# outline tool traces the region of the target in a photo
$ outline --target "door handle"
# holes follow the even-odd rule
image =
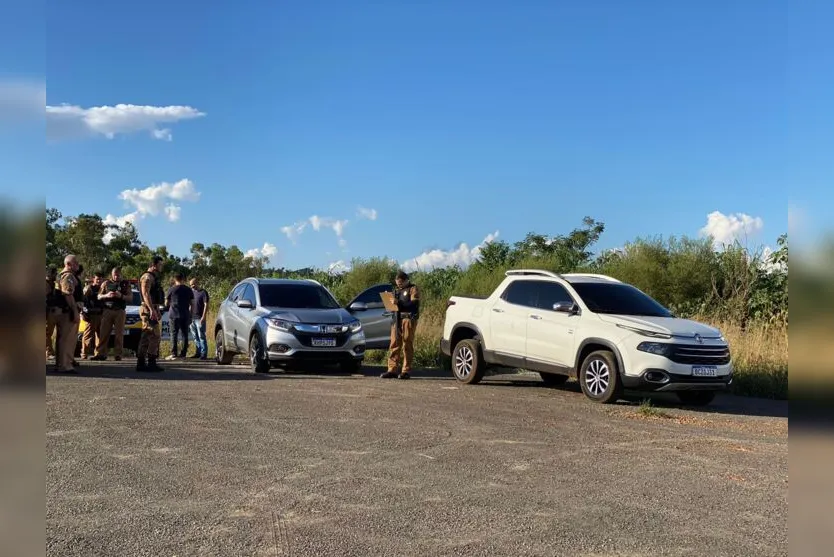
[[[504,310],[497,308],[493,308],[492,311],[498,313],[503,313]]]
[[[540,316],[533,314],[532,313],[529,317],[532,319],[540,320],[541,318]]]

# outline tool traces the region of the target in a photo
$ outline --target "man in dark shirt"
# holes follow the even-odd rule
[[[191,288],[185,284],[183,274],[178,272],[174,277],[175,284],[167,291],[166,300],[169,310],[169,321],[172,338],[172,351],[169,360],[177,357],[186,358],[188,343],[188,335],[194,303],[194,294]],[[183,338],[182,351],[178,351],[178,337],[181,332]]]
[[[207,291],[200,286],[199,281],[196,277],[190,280],[190,285],[194,294],[194,301],[191,326],[190,330],[194,337],[196,345],[196,351],[193,358],[198,358],[206,361],[208,348],[206,336],[206,320],[209,302],[209,295]]]

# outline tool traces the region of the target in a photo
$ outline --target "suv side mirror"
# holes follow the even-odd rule
[[[558,302],[553,305],[553,310],[557,312],[566,313],[570,315],[577,313],[579,308],[576,304],[572,302],[562,301],[563,302]]]
[[[239,308],[248,309],[252,309],[254,306],[250,300],[243,299],[239,299],[236,303]]]
[[[348,309],[352,312],[362,311],[366,311],[368,309],[366,304],[363,302],[353,302],[353,303],[349,305]]]

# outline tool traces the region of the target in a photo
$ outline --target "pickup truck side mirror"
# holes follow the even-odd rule
[[[239,299],[236,303],[239,308],[247,309],[251,309],[254,307],[251,301],[249,300],[243,299]]]
[[[558,302],[553,305],[553,310],[557,312],[566,313],[572,315],[578,312],[579,308],[575,303],[571,302],[561,301],[563,302]]]
[[[352,312],[366,311],[368,308],[366,303],[362,302],[353,302],[353,303],[349,305],[348,310]]]

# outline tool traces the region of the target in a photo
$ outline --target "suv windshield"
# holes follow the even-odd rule
[[[275,307],[295,309],[336,309],[341,307],[337,301],[329,294],[327,290],[317,285],[295,284],[260,284],[259,289],[261,305],[267,307]]]
[[[625,284],[597,283],[570,283],[591,311],[596,313],[659,317],[673,317],[672,313],[656,301],[635,287]]]

